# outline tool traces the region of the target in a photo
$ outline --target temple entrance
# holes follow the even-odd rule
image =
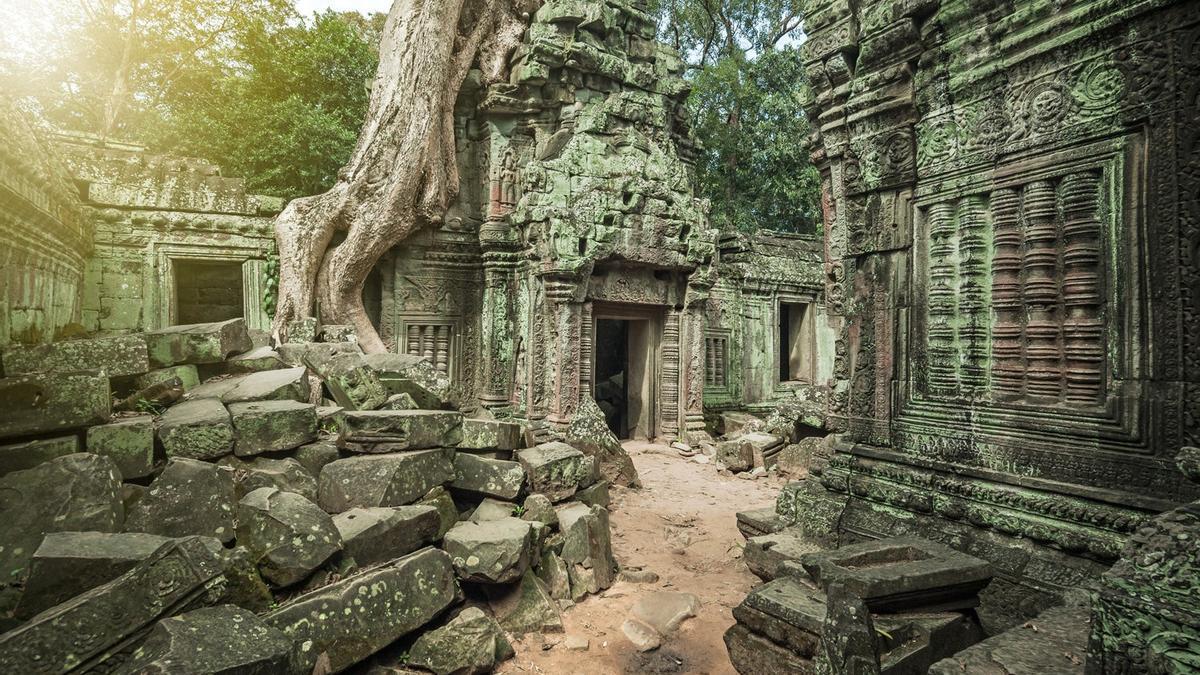
[[[604,412],[609,428],[621,439],[647,439],[655,436],[655,379],[656,366],[653,356],[657,348],[657,323],[649,317],[625,316],[599,316],[595,322],[594,352],[593,356],[594,374],[593,390],[595,399]]]
[[[243,261],[175,260],[174,264],[176,315],[176,324],[182,325],[223,321],[244,316],[243,279]]]

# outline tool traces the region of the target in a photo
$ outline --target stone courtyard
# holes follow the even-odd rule
[[[319,293],[311,315],[281,320],[276,311],[295,261],[281,232],[297,203],[258,194],[213,163],[93,134],[45,128],[0,91],[0,598],[0,673],[700,673],[1181,675],[1200,672],[1200,8],[1197,0],[809,0],[802,5],[810,155],[821,178],[823,221],[818,234],[720,228],[699,193],[686,64],[665,42],[647,0],[550,0],[532,3],[498,81],[474,61],[448,116],[458,183],[445,208],[379,257],[358,294],[370,324],[343,323]],[[358,235],[346,226],[331,239],[331,251]]]

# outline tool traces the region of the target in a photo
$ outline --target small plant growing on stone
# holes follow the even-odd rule
[[[161,414],[165,411],[165,407],[162,406],[146,399],[139,399],[135,405],[136,410],[139,412],[156,416]]]
[[[515,517],[521,517],[525,514],[526,510],[523,506],[519,505],[515,505],[512,511],[512,515]]]

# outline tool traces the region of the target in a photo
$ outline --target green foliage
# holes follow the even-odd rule
[[[155,144],[178,153],[198,155],[216,162],[233,175],[246,177],[250,189],[289,198],[322,192],[335,182],[338,171],[352,154],[369,101],[369,81],[376,69],[378,57],[369,25],[329,11],[310,22],[283,26],[257,25],[243,35],[236,49],[236,66],[201,76],[178,88],[168,102],[165,120],[152,136]]]
[[[280,271],[279,258],[276,250],[272,247],[267,256],[264,267],[265,285],[263,307],[267,316],[273,317],[277,306]]]
[[[808,155],[807,141],[811,128],[802,108],[806,85],[799,49],[801,12],[799,0],[659,0],[657,8],[662,18],[660,36],[680,51],[690,65],[688,76],[694,88],[688,104],[697,138],[704,148],[698,169],[701,193],[713,203],[713,221],[720,227],[745,231],[764,229],[810,233],[820,230],[820,178]]]

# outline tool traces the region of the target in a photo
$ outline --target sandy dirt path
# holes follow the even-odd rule
[[[645,485],[641,491],[614,489],[611,519],[614,554],[623,568],[639,568],[659,574],[659,582],[642,584],[619,581],[602,595],[590,597],[563,613],[565,633],[533,635],[515,643],[518,657],[503,664],[497,672],[601,675],[631,673],[684,673],[702,675],[734,675],[722,637],[733,621],[731,611],[758,581],[741,562],[742,538],[736,527],[735,511],[771,506],[783,482],[778,477],[751,481],[720,475],[714,466],[685,459],[667,446],[643,443],[626,444]],[[657,650],[640,654],[620,629],[641,594],[656,590],[691,592],[703,602],[698,616],[689,620]],[[583,637],[591,643],[586,651],[572,651],[564,644],[567,637]]]

